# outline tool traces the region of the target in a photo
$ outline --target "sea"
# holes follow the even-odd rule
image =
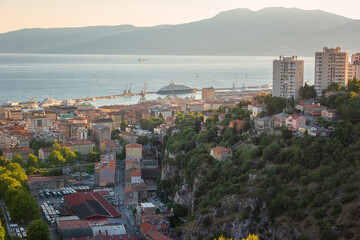
[[[59,100],[82,98],[122,94],[125,89],[131,87],[131,92],[140,92],[147,81],[147,92],[155,92],[171,82],[187,85],[191,87],[200,89],[204,87],[225,88],[232,88],[234,83],[236,87],[242,87],[245,80],[245,86],[257,86],[265,84],[272,84],[272,61],[279,57],[259,56],[196,56],[140,55],[76,55],[44,54],[0,54],[0,101],[23,102],[33,98],[40,102],[49,97]],[[139,95],[125,98],[104,99],[90,102],[96,106],[123,104],[136,104],[139,100]],[[304,62],[304,80],[312,84],[314,80],[314,57],[300,57]],[[145,97],[150,100],[166,96],[162,95],[150,94]],[[201,93],[197,91],[196,98],[200,97]],[[139,61],[140,58],[147,61]],[[191,96],[187,94],[182,96]]]

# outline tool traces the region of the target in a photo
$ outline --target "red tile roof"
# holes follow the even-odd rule
[[[136,169],[131,172],[131,176],[136,177],[142,176],[141,175],[141,170],[140,169]]]
[[[229,148],[219,147],[215,147],[211,149],[212,151],[219,152],[233,151],[233,150]]]
[[[134,143],[130,143],[132,144],[128,144],[124,147],[129,148],[142,148],[142,145],[140,144]]]
[[[89,192],[87,193],[76,193],[64,196],[65,201],[67,202],[72,209],[77,208],[77,206],[82,206],[80,210],[85,212],[84,216],[81,216],[81,218],[85,218],[97,216],[105,216],[101,214],[103,213],[99,213],[98,209],[94,209],[92,205],[90,205],[90,201],[95,201],[99,204],[105,209],[108,214],[105,214],[106,217],[118,217],[122,215],[98,192]]]

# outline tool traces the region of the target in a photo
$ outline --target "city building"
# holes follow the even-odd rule
[[[87,140],[80,140],[78,141],[71,141],[67,143],[60,143],[58,144],[62,147],[68,147],[73,151],[77,151],[81,153],[83,155],[87,155],[93,151],[95,147],[95,143],[91,141]]]
[[[233,150],[229,148],[219,147],[215,147],[211,149],[210,154],[213,157],[218,160],[224,160],[229,159],[231,158],[233,154]]]
[[[301,126],[307,125],[306,124],[306,120],[303,116],[297,115],[289,115],[286,119],[286,120],[285,124],[288,129],[292,130],[296,130]]]
[[[23,148],[15,148],[7,149],[3,150],[3,156],[8,159],[13,159],[13,157],[17,154],[19,154],[25,162],[26,160],[30,154],[34,154],[34,150],[30,148],[25,147]]]
[[[236,132],[239,133],[240,133],[241,130],[246,122],[245,120],[233,120],[229,122],[229,126],[230,128],[234,128],[234,127],[236,128]]]
[[[124,142],[132,143],[136,143],[138,136],[135,134],[131,132],[122,132],[118,135],[126,141]]]
[[[337,110],[335,109],[325,109],[321,111],[321,117],[328,121],[335,121],[339,119],[339,116],[337,114]]]
[[[8,149],[17,147],[22,148],[26,147],[25,148],[29,147],[29,140],[20,136],[6,133],[0,133],[0,149]]]
[[[132,144],[128,144],[124,147],[126,147],[126,158],[129,158],[142,159],[142,151],[143,153],[142,145],[140,144],[134,143],[130,143]]]
[[[267,107],[267,105],[266,104],[256,103],[252,103],[254,104],[249,104],[248,106],[248,110],[251,111],[251,118],[255,118],[259,113],[264,112],[266,111]]]
[[[50,126],[50,122],[51,120],[45,116],[37,116],[35,117],[31,117],[27,119],[27,130],[30,132],[34,132],[38,129],[42,129],[46,128]]]
[[[100,142],[105,139],[111,139],[111,129],[109,126],[101,124],[96,124],[92,126],[93,134],[95,143],[96,143],[97,148],[99,148]]]
[[[215,99],[215,89],[212,87],[208,88],[203,88],[202,91],[202,98],[200,99],[204,100]]]
[[[117,154],[121,154],[121,152],[123,148],[119,140],[113,140],[105,139],[100,142],[100,149],[99,149],[102,154],[113,154],[115,157]]]
[[[352,76],[353,79],[354,77],[358,79],[360,78],[360,53],[356,53],[351,56],[351,64],[349,64],[353,66],[354,75],[356,76]],[[350,77],[349,77],[350,80],[352,78]]]
[[[69,207],[74,214],[81,219],[94,218],[94,217],[105,218],[116,218],[122,215],[98,192],[88,192],[86,193],[76,193],[64,196],[65,205]]]
[[[116,159],[114,155],[101,155],[100,158],[100,163],[97,163],[94,168],[95,170],[95,185],[100,186],[114,186],[115,182],[115,177]]]
[[[330,48],[324,47],[322,52],[315,52],[315,90],[318,97],[322,95],[322,91],[326,89],[332,83],[338,83],[342,86],[347,86],[348,80],[348,69],[349,57],[347,52],[342,52],[340,47],[335,48]]]
[[[82,128],[78,128],[76,129],[77,135],[77,140],[87,140],[88,138],[88,130],[86,128],[80,127]]]
[[[51,148],[43,148],[39,149],[38,155],[38,159],[40,160],[44,160],[42,161],[46,160],[51,152]]]
[[[304,60],[298,60],[296,56],[288,57],[280,56],[280,60],[273,60],[273,84],[272,95],[278,97],[288,98],[292,98],[297,99],[299,96],[299,89],[303,86],[304,72]]]

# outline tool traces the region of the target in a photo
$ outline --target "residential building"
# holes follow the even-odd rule
[[[23,120],[24,118],[24,112],[21,110],[9,109],[11,110],[5,111],[5,118],[7,118],[15,120]]]
[[[169,240],[173,239],[169,237],[160,232],[161,230],[161,228],[159,228],[155,225],[151,225],[150,223],[146,222],[140,224],[140,231],[145,240]]]
[[[253,103],[248,105],[248,110],[252,112],[250,116],[253,118],[255,118],[259,113],[264,112],[266,111],[267,107],[267,105],[265,104],[257,103]]]
[[[77,133],[77,140],[87,140],[88,138],[88,130],[86,128],[80,127],[82,128],[78,128],[76,129]]]
[[[351,65],[353,66],[355,73],[353,77],[357,77],[355,78],[360,79],[360,53],[356,53],[351,56]],[[350,77],[349,78],[350,80]]]
[[[349,57],[347,52],[342,52],[340,47],[335,48],[330,48],[324,47],[322,52],[315,52],[315,90],[318,97],[322,95],[322,90],[324,90],[332,83],[338,83],[342,86],[347,86],[348,80],[348,69]]]
[[[14,135],[7,133],[1,133],[0,131],[0,149],[8,149],[17,147],[22,148],[28,148],[29,146],[29,139],[23,137],[18,135]]]
[[[321,117],[328,121],[337,121],[339,118],[337,114],[337,110],[335,109],[325,109],[321,111]]]
[[[273,84],[272,95],[278,97],[288,98],[292,98],[296,99],[299,98],[299,89],[303,86],[304,72],[304,60],[298,60],[296,56],[288,57],[280,56],[280,60],[273,60]]]
[[[95,145],[96,143],[97,148],[99,148],[100,142],[105,139],[111,139],[111,129],[109,126],[101,124],[96,124],[92,126],[93,133],[94,139]]]
[[[39,149],[38,155],[38,159],[43,161],[46,160],[51,152],[51,148],[43,148]]]
[[[126,141],[124,142],[132,143],[136,143],[138,136],[135,134],[131,132],[122,132],[118,135]]]
[[[141,177],[141,169],[136,169],[132,171],[131,172],[131,184],[137,184],[142,183],[144,182]]]
[[[229,126],[230,128],[234,128],[234,127],[236,128],[236,132],[239,133],[240,133],[241,129],[245,126],[243,125],[247,122],[244,120],[233,120],[229,122]]]
[[[123,148],[119,140],[114,140],[116,141],[105,139],[100,142],[100,152],[103,154],[112,154],[116,156],[118,154],[120,154]]]
[[[113,155],[101,155],[100,158],[100,162],[96,164],[94,168],[95,170],[95,185],[100,186],[114,186],[115,184],[115,175],[116,161],[116,157]]]
[[[38,129],[43,129],[49,127],[50,125],[51,120],[45,116],[38,116],[34,117],[31,117],[27,119],[27,130],[30,132],[34,132]]]
[[[218,160],[224,160],[229,159],[231,158],[233,154],[233,150],[229,148],[219,147],[215,147],[211,149],[210,154],[213,157]]]
[[[201,99],[204,100],[215,99],[215,89],[212,87],[208,88],[203,88],[202,91],[202,95]]]
[[[274,121],[273,117],[272,117],[266,116],[268,117],[259,118],[255,118],[254,120],[255,130],[260,131],[270,131],[272,130],[274,125]]]
[[[7,149],[3,150],[3,156],[8,159],[13,159],[13,157],[17,154],[19,154],[22,158],[25,161],[28,157],[30,154],[34,154],[34,150],[33,149],[24,147],[25,148],[15,148]]]
[[[83,155],[87,155],[93,151],[95,147],[95,143],[91,141],[87,140],[80,140],[78,141],[71,141],[67,143],[60,143],[58,144],[62,147],[68,147],[73,151],[77,151],[81,153]]]
[[[303,116],[295,115],[290,115],[286,118],[285,125],[286,127],[291,130],[296,130],[301,126],[307,125],[306,124],[306,120]]]
[[[129,144],[128,144],[124,147],[126,147],[126,158],[129,158],[142,159],[142,155],[143,149],[141,144],[133,143]]]
[[[284,113],[280,113],[273,116],[274,121],[273,125],[277,127],[280,127],[285,126],[286,118],[290,115],[285,113]]]
[[[124,190],[125,199],[124,200],[125,205],[130,205],[137,204],[148,198],[148,194],[147,185],[143,183],[139,183],[141,184],[136,184],[128,185]]]

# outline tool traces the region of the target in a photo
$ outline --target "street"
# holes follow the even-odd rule
[[[125,174],[125,161],[123,160],[121,161],[117,160],[116,169],[116,171],[115,180],[116,178],[114,190],[115,194],[115,200],[118,204],[118,209],[121,214],[122,218],[126,224],[125,227],[127,234],[136,234],[141,240],[141,236],[140,234],[137,230],[138,228],[132,213],[131,209],[130,209],[126,207],[124,202],[125,198],[124,192],[126,183]]]

